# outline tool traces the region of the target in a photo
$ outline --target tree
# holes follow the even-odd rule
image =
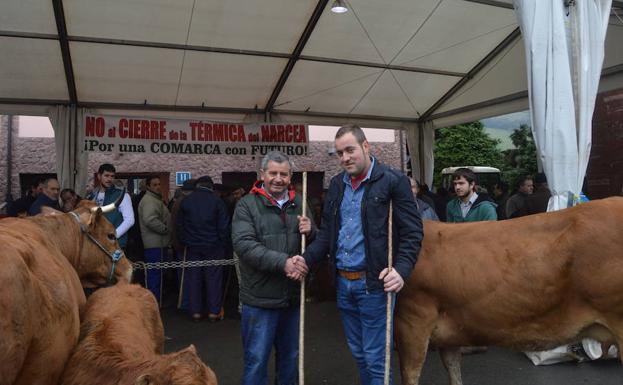
[[[531,129],[528,125],[522,124],[519,128],[514,130],[510,137],[515,148],[504,151],[503,179],[508,182],[511,189],[516,188],[521,178],[528,175],[535,175],[538,171],[536,146],[533,137]]]
[[[497,146],[501,142],[497,139],[492,139],[484,129],[484,125],[480,122],[473,122],[465,124],[443,128],[436,131],[436,135],[434,153],[435,162],[434,173],[434,185],[438,186],[441,179],[441,172],[443,168],[457,166],[485,166],[501,168],[503,164],[503,157],[502,153]]]

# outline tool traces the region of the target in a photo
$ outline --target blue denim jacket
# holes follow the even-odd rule
[[[364,241],[366,268],[366,282],[369,290],[382,290],[383,284],[378,278],[381,271],[388,266],[388,225],[389,202],[393,202],[393,267],[405,280],[409,277],[417,259],[423,236],[422,224],[411,189],[409,179],[402,173],[386,166],[377,160],[369,179],[364,185],[361,207],[361,218]],[[312,264],[322,259],[328,254],[333,262],[335,262],[338,246],[339,233],[341,226],[341,204],[344,197],[345,186],[343,182],[345,171],[332,178],[324,206],[321,227],[315,239],[307,248],[304,256],[308,264]]]

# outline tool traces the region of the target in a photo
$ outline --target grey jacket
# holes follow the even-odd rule
[[[284,269],[287,258],[301,253],[301,235],[298,230],[298,216],[302,211],[301,197],[290,190],[290,199],[281,209],[266,195],[262,189],[257,186],[237,203],[232,222],[232,238],[234,250],[239,258],[241,279],[240,286],[240,298],[243,303],[253,306],[267,308],[282,308],[298,303],[300,283],[289,279],[285,276]],[[312,239],[316,229],[312,223],[312,233],[308,239]],[[307,217],[312,218],[311,210],[307,209]]]
[[[145,248],[153,248],[168,247],[170,243],[170,232],[169,230],[170,216],[168,209],[160,196],[148,190],[140,201],[138,209],[138,215],[140,226],[142,240]]]

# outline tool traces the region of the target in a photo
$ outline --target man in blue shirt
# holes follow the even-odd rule
[[[421,246],[422,235],[422,223],[411,191],[409,179],[403,174],[386,166],[370,155],[370,147],[361,128],[355,125],[345,125],[336,132],[335,148],[344,171],[331,180],[323,212],[322,226],[314,242],[309,245],[304,256],[308,264],[317,262],[328,254],[335,261],[337,281],[337,301],[348,344],[359,368],[361,385],[383,385],[387,292],[396,293],[401,289],[411,273]],[[388,270],[388,223],[390,201],[393,205],[393,268]]]

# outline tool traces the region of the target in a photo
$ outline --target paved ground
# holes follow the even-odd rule
[[[575,363],[536,367],[521,353],[494,348],[486,353],[468,356],[463,358],[463,377],[465,385],[623,385],[623,366],[617,361],[610,361],[575,364]],[[239,329],[241,325],[237,319],[229,319],[213,324],[206,322],[194,323],[189,320],[188,316],[168,306],[162,313],[166,334],[169,339],[166,344],[167,353],[194,344],[205,362],[209,364],[217,374],[220,385],[239,385],[242,369],[242,349]],[[307,308],[306,339],[306,383],[312,385],[357,385],[356,368],[345,342],[334,301],[316,304],[309,304]],[[436,351],[428,355],[420,385],[444,385],[448,383],[447,376]],[[396,385],[400,383],[396,356],[394,356],[394,377]]]

